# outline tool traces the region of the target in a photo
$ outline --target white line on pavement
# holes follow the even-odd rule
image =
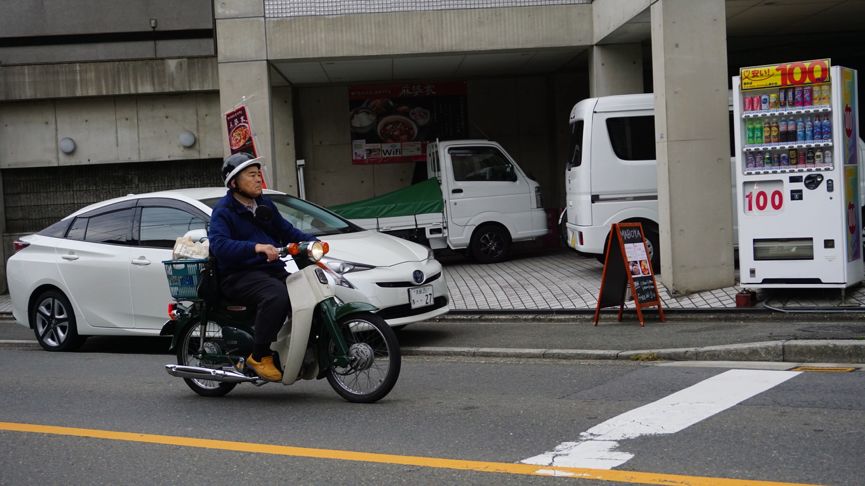
[[[727,409],[745,400],[774,387],[796,376],[800,372],[759,370],[729,370],[656,401],[625,413],[599,424],[580,434],[579,441],[560,443],[554,450],[519,461],[527,464],[604,469],[611,469],[623,464],[632,458],[633,454],[618,450],[619,441],[647,435],[670,434],[677,432]]]

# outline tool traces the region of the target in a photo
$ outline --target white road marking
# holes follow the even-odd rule
[[[624,451],[618,451],[619,441],[647,435],[673,434],[797,376],[801,372],[757,370],[729,370],[654,402],[625,413],[599,424],[580,434],[579,441],[560,443],[554,450],[520,461],[527,464],[604,469],[612,469],[630,460],[634,455]]]

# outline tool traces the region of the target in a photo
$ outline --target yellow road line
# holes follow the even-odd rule
[[[514,463],[505,463],[371,453],[340,450],[285,446],[162,435],[20,423],[0,422],[0,431],[45,434],[197,448],[298,457],[386,464],[521,475],[568,477],[604,481],[613,481],[636,484],[694,486],[740,486],[749,485],[772,486],[790,486],[798,484],[766,481],[759,481],[656,473],[533,465]]]

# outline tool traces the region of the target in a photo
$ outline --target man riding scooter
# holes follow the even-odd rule
[[[263,195],[262,160],[241,152],[231,155],[224,160],[221,173],[228,192],[214,207],[208,232],[210,251],[216,259],[222,294],[241,304],[256,307],[253,353],[247,358],[247,365],[261,378],[268,381],[280,381],[283,373],[275,366],[270,346],[292,309],[285,282],[288,275],[283,261],[279,259],[279,249],[292,242],[317,241],[316,237],[299,230],[283,218],[271,200]]]

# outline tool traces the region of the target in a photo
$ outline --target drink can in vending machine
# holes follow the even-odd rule
[[[752,145],[755,143],[754,139],[754,135],[753,120],[749,119],[746,119],[746,130],[747,134],[746,139],[746,145]]]
[[[754,168],[755,164],[755,157],[753,152],[748,152],[746,155],[746,168]]]
[[[778,99],[778,109],[782,109],[786,108],[786,90],[785,88],[781,88],[780,90],[779,88]]]
[[[823,139],[822,130],[822,124],[819,116],[815,116],[813,123],[813,136],[815,141],[820,141]]]
[[[821,91],[822,91],[822,101],[821,101],[823,105],[830,105],[831,103],[831,84],[824,84]]]
[[[779,141],[783,143],[788,141],[788,130],[787,121],[784,117],[778,122],[779,132]]]
[[[813,95],[811,86],[806,86],[802,88],[803,94],[803,101],[802,106],[812,106],[813,102]]]
[[[776,144],[780,142],[779,131],[779,125],[777,120],[772,120],[770,127],[770,143]]]
[[[771,110],[775,110],[779,109],[779,101],[778,94],[776,93],[770,93],[769,96],[769,109]]]
[[[789,164],[792,165],[797,165],[798,161],[797,149],[790,149],[788,153]]]
[[[794,93],[794,88],[790,87],[791,88],[786,88],[786,96],[787,108],[791,108],[795,106]]]
[[[833,162],[832,150],[828,149],[826,151],[825,149],[823,156],[823,160],[824,164],[832,166]]]
[[[788,155],[787,153],[782,151],[780,154],[779,159],[779,165],[782,166],[788,166],[789,164],[789,160]]]
[[[757,152],[754,154],[755,158],[755,163],[754,167],[755,167],[759,168],[764,166],[763,165],[764,157],[762,152]]]
[[[823,153],[819,150],[817,150],[814,155],[814,161],[815,165],[820,166],[824,165],[823,164]]]
[[[747,112],[753,111],[753,108],[752,99],[750,96],[746,96],[745,98],[744,96],[744,111]]]
[[[803,106],[803,94],[802,87],[799,86],[794,88],[794,98],[795,100],[794,105],[795,107],[799,107]]]
[[[793,142],[797,141],[797,127],[795,119],[792,117],[790,117],[787,122],[788,138],[788,142]]]
[[[832,127],[831,118],[829,115],[825,115],[821,123],[822,127],[822,140],[832,140]]]
[[[806,156],[806,160],[805,162],[806,166],[813,166],[814,164],[814,150],[812,149],[807,149]]]
[[[760,109],[764,111],[765,111],[769,110],[769,102],[770,102],[768,94],[764,94],[760,96]]]
[[[804,149],[800,149],[796,152],[798,152],[798,164],[796,165],[805,166],[807,157],[806,156],[806,152]]]

